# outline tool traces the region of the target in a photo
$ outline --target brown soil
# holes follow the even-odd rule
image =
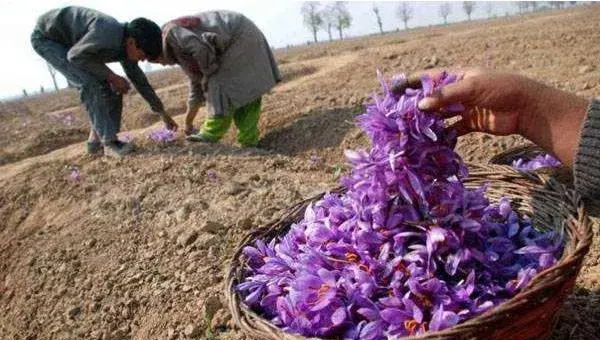
[[[484,66],[519,72],[558,87],[588,96],[599,92],[600,8],[593,6],[571,10],[436,27],[277,51],[285,79],[263,101],[261,149],[243,149],[235,144],[235,131],[231,131],[220,145],[188,144],[181,138],[165,147],[146,140],[149,129],[160,126],[137,93],[126,96],[123,129],[130,130],[140,148],[135,154],[121,161],[83,156],[83,142],[88,124],[73,91],[15,102],[1,104],[0,121],[0,263],[0,339],[174,339],[191,338],[244,339],[243,335],[232,327],[222,292],[223,279],[231,254],[245,233],[279,215],[294,203],[335,186],[344,162],[342,150],[366,145],[366,139],[352,121],[377,88],[376,67],[388,74],[415,71],[434,66]],[[600,247],[595,243],[578,278],[575,293],[566,300],[553,339],[599,339],[600,330]],[[513,136],[501,138],[475,133],[460,140],[458,150],[467,161],[486,162],[492,155],[527,141]],[[151,76],[170,113],[181,123],[187,89],[181,71],[172,69]],[[65,112],[78,119],[69,127],[51,118]],[[68,177],[74,165],[82,176],[76,182]],[[590,207],[593,216],[600,210]]]

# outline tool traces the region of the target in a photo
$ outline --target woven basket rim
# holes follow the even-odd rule
[[[542,290],[559,288],[569,283],[562,274],[568,273],[572,278],[573,283],[581,267],[583,258],[589,250],[592,240],[592,230],[581,198],[578,194],[544,174],[520,172],[507,165],[485,164],[468,164],[470,174],[465,183],[468,187],[479,186],[487,182],[501,183],[506,182],[505,190],[515,192],[510,196],[519,197],[519,192],[524,193],[526,187],[535,194],[546,195],[556,200],[561,199],[565,204],[559,207],[564,218],[563,226],[567,232],[573,227],[572,233],[568,233],[563,255],[556,265],[537,274],[523,290],[510,299],[482,314],[450,328],[436,332],[429,332],[419,336],[406,337],[406,339],[448,339],[462,337],[462,331],[468,332],[473,328],[493,327],[494,322],[511,313],[516,311]],[[239,244],[229,264],[226,280],[225,293],[234,323],[250,336],[259,339],[316,339],[287,333],[252,311],[243,303],[234,289],[236,284],[243,247],[251,243],[259,237],[276,236],[283,232],[275,232],[276,228],[297,210],[303,210],[308,203],[319,199],[324,193],[303,201],[288,209],[285,216],[247,234]],[[342,191],[339,187],[328,192],[334,193]],[[488,194],[489,201],[497,201]],[[290,229],[288,224],[283,230]]]
[[[522,158],[526,160],[532,160],[535,156],[545,154],[551,154],[539,146],[532,143],[522,145],[518,146],[506,150],[500,153],[496,154],[490,158],[489,163],[499,165],[511,165],[513,161],[517,158]]]

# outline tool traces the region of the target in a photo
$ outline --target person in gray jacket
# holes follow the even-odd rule
[[[81,7],[70,6],[52,10],[40,16],[31,37],[32,46],[37,53],[67,78],[68,82],[80,90],[80,99],[88,114],[91,124],[89,137],[86,143],[86,151],[90,154],[104,153],[109,156],[121,157],[132,150],[133,144],[119,141],[116,134],[120,131],[122,108],[122,97],[130,88],[129,82],[124,78],[114,73],[105,63],[119,62],[126,74],[140,94],[149,104],[152,111],[162,116],[167,128],[175,130],[178,126],[165,112],[163,104],[150,85],[146,77],[137,64],[138,61],[157,58],[162,51],[160,26],[147,19],[139,18],[124,24],[111,17],[95,10]]]
[[[228,11],[208,11],[191,16],[183,17],[170,21],[163,26],[163,55],[153,61],[164,64],[178,63],[190,79],[190,92],[186,110],[185,131],[190,141],[218,142],[228,130],[233,120],[238,128],[238,142],[243,146],[257,146],[259,138],[258,124],[262,97],[282,79],[273,54],[263,34],[253,22],[240,13]],[[201,131],[197,133],[192,125],[199,107],[206,101],[209,116],[205,121]]]
[[[419,109],[427,111],[436,111],[447,118],[458,116],[462,118],[451,126],[460,136],[472,132],[483,132],[499,135],[519,134],[556,156],[566,166],[573,169],[574,189],[587,198],[600,199],[600,101],[596,99],[588,99],[550,86],[518,74],[473,68],[448,71],[457,75],[459,80],[424,98],[418,103]],[[407,87],[416,88],[420,87],[420,75],[413,75],[395,85],[392,90],[397,93],[403,93]],[[466,109],[460,113],[445,111],[444,108],[453,104],[462,104]],[[434,79],[442,73],[434,70],[426,73]]]

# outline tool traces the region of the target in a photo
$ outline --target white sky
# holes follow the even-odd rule
[[[257,24],[273,47],[282,47],[288,44],[300,44],[312,39],[312,34],[302,23],[300,11],[303,2],[283,0],[255,1],[231,0],[212,1],[160,0],[90,0],[70,1],[48,0],[0,0],[0,42],[2,49],[0,56],[0,99],[21,94],[23,88],[30,92],[39,90],[41,85],[50,90],[52,82],[44,61],[31,48],[29,37],[39,15],[50,9],[71,5],[77,5],[96,9],[112,16],[122,22],[131,20],[137,17],[146,17],[155,21],[160,25],[173,18],[206,10],[229,9],[243,13]],[[352,1],[347,4],[353,18],[352,25],[344,34],[348,36],[355,36],[378,32],[375,16],[372,11],[373,1]],[[409,23],[409,27],[421,26],[441,23],[442,19],[438,13],[441,1],[412,2],[413,18]],[[384,30],[394,30],[404,26],[396,16],[397,2],[375,2],[380,9]],[[516,6],[511,2],[493,2],[493,13],[500,15],[516,13]],[[462,21],[465,17],[461,2],[452,2],[453,9],[448,19],[449,22]],[[472,16],[474,19],[487,17],[487,4],[479,2]],[[319,40],[325,40],[329,37],[325,31],[319,31],[318,36]],[[59,84],[62,88],[66,83],[63,77],[59,76]],[[321,2],[323,6],[327,3]]]

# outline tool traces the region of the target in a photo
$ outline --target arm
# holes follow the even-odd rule
[[[529,92],[535,96],[533,100],[534,106],[529,111],[524,113],[519,123],[518,133],[532,141],[536,144],[556,155],[566,166],[572,167],[575,159],[581,134],[581,130],[586,114],[586,109],[589,103],[586,99],[558,89],[543,85],[538,94]]]
[[[120,62],[127,76],[132,82],[142,97],[149,103],[152,111],[159,114],[163,120],[167,129],[176,131],[178,127],[177,123],[166,113],[162,102],[154,90],[149,83],[145,75],[136,62],[128,60]]]
[[[144,99],[148,102],[150,106],[152,111],[157,113],[164,114],[164,106],[162,102],[154,90],[149,83],[144,73],[139,67],[136,62],[128,60],[120,62],[126,75],[131,81],[136,89]]]
[[[600,101],[593,99],[587,109],[587,111],[580,134],[579,143],[573,168],[575,189],[583,195],[589,197],[600,197],[600,116]]]
[[[185,121],[185,133],[190,133],[194,130],[193,122],[200,107],[205,102],[205,98],[201,82],[196,78],[190,76],[189,89],[189,98],[187,104],[186,116]]]
[[[207,78],[218,69],[217,56],[215,47],[217,43],[217,35],[213,33],[203,33],[200,36],[191,31],[175,25],[168,33],[167,40],[179,57],[182,68],[189,78],[189,99],[188,97],[185,125],[185,132],[189,134],[194,130],[193,123],[199,107],[203,105],[205,101],[205,93],[207,90]]]

